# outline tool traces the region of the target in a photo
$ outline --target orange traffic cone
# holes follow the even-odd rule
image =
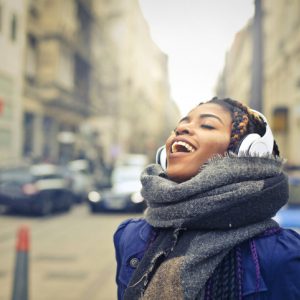
[[[14,274],[13,289],[12,300],[28,300],[28,281],[29,275],[28,277],[29,266],[28,262],[29,254],[28,256],[29,248],[29,230],[27,226],[21,226],[18,231],[17,235],[16,252],[15,269]]]

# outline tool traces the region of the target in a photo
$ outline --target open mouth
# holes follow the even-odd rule
[[[172,144],[171,149],[171,153],[176,153],[180,152],[191,153],[195,151],[196,149],[191,145],[186,142],[182,141],[176,141]]]

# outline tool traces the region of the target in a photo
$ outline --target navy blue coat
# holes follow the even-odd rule
[[[255,242],[259,260],[260,274],[259,292],[257,293],[257,274],[254,261],[249,247],[245,241],[241,246],[243,274],[243,300],[266,300],[300,300],[300,235],[293,230],[283,229],[274,234],[263,236],[256,238]],[[148,246],[149,239],[153,233],[153,228],[143,219],[130,219],[121,224],[114,235],[114,242],[116,254],[117,266],[116,280],[118,288],[118,299],[121,300],[135,269],[142,258]]]

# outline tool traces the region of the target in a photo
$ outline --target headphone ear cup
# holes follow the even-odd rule
[[[260,135],[256,133],[252,133],[246,136],[243,140],[238,149],[238,155],[240,156],[244,153],[245,153],[252,156],[258,156],[271,155],[273,154],[274,142],[274,138],[270,127],[265,116],[261,113],[257,111],[252,109],[252,112],[259,116],[265,124],[265,133],[261,137]]]
[[[253,144],[261,139],[261,137],[259,134],[253,133],[248,135],[241,141],[241,142],[238,148],[238,156],[240,156],[244,154],[250,154],[250,155],[255,153],[255,149],[252,148]]]
[[[165,172],[167,168],[167,161],[166,148],[167,147],[163,146],[161,147],[157,150],[156,157],[156,163],[161,165],[162,168]]]

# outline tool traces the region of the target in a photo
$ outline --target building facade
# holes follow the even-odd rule
[[[22,157],[22,103],[23,77],[23,59],[25,43],[25,36],[24,27],[26,20],[24,0],[0,0],[0,51],[1,55],[0,74],[0,156],[1,158],[0,165],[8,163],[18,163]]]
[[[69,160],[74,157],[80,124],[91,115],[90,102],[91,104],[90,89],[92,78],[93,59],[91,55],[91,34],[94,23],[90,5],[88,1],[32,0],[28,2],[27,13],[25,68],[24,77],[25,88],[24,93],[24,134],[23,155],[38,159],[63,162]]]
[[[153,158],[157,148],[164,140],[174,126],[179,116],[177,107],[170,97],[169,82],[167,64],[167,57],[156,45],[151,38],[149,28],[140,9],[138,0],[112,1],[94,0],[94,10],[101,25],[99,31],[101,43],[101,51],[97,51],[99,67],[102,86],[98,94],[102,102],[106,104],[107,109],[105,118],[94,120],[94,127],[98,123],[99,135],[102,140],[102,144],[109,145],[105,150],[105,156],[113,159],[117,156],[127,152],[138,153],[144,153]]]
[[[152,41],[147,24],[140,9],[138,0],[111,1],[101,0],[12,0],[0,0],[0,46],[3,62],[0,67],[0,113],[3,117],[0,121],[0,155],[7,163],[9,156],[12,161],[27,159],[31,161],[47,161],[64,163],[77,157],[84,157],[110,164],[120,155],[127,152],[144,153],[153,158],[156,149],[164,140],[179,116],[178,108],[170,98],[167,64],[167,57]]]
[[[282,153],[288,160],[288,164],[293,165],[300,165],[300,158],[299,154],[300,142],[300,2],[296,0],[290,0],[286,1],[280,0],[271,1],[263,1],[264,19],[264,33],[265,37],[264,56],[265,71],[264,72],[263,106],[267,116],[271,118],[274,132]]]
[[[300,165],[299,149],[300,145],[300,36],[300,2],[296,0],[265,0],[261,2],[262,16],[262,30],[263,42],[262,65],[263,72],[262,93],[262,110],[270,122],[272,129],[281,151],[282,156],[287,158],[289,165]],[[254,20],[251,20],[245,28],[241,30],[236,37],[227,57],[224,69],[223,74],[217,84],[217,94],[221,96],[229,96],[250,104],[252,83],[251,79],[253,60],[253,33],[251,29]]]
[[[238,99],[244,103],[249,104],[251,93],[251,76],[252,54],[252,19],[247,25],[236,34],[234,41],[230,49],[226,54],[224,68],[220,76],[216,86],[216,93],[218,96],[223,98],[229,96],[234,99]]]

